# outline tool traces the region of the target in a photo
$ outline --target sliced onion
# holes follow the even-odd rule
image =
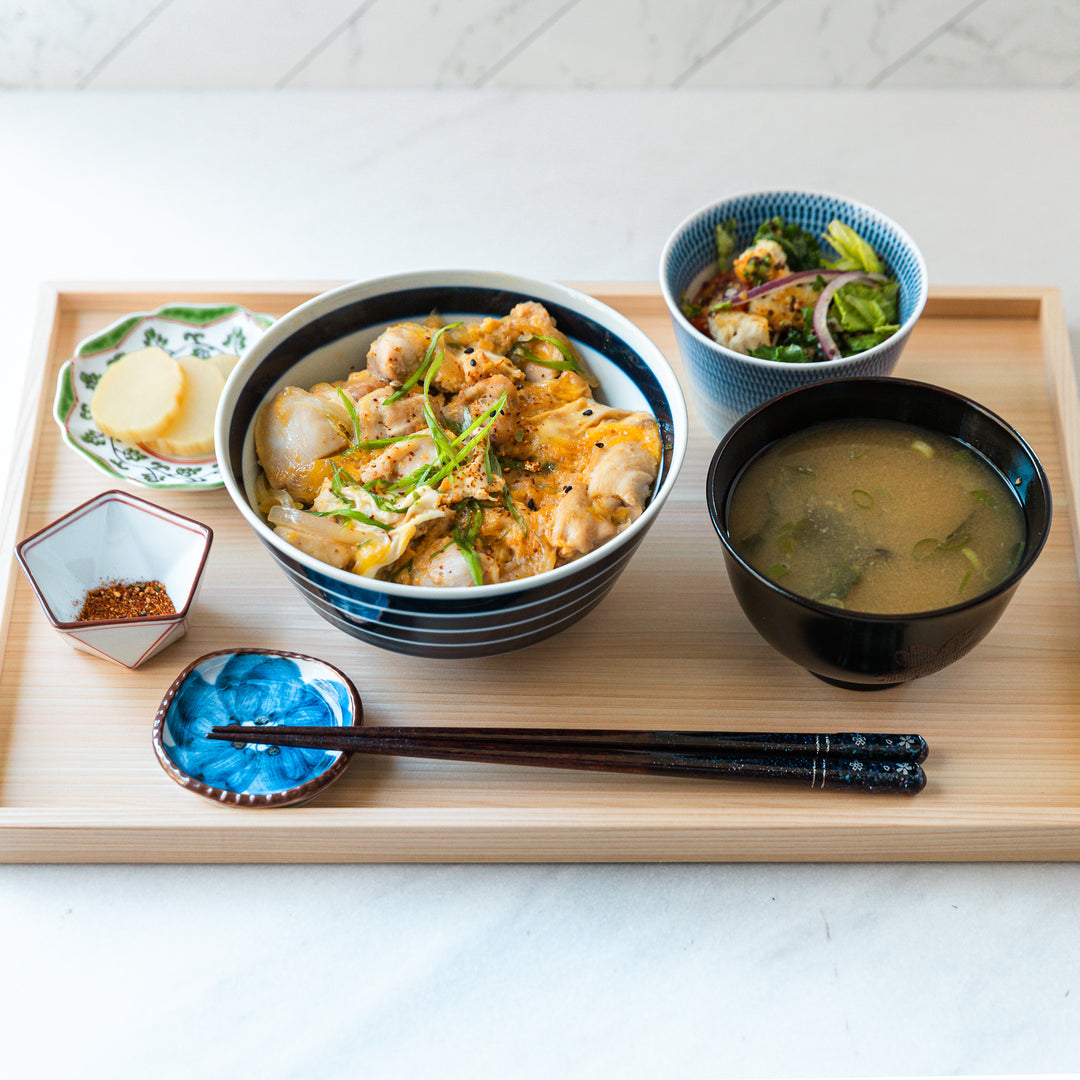
[[[720,302],[730,303],[732,307],[744,305],[750,301],[787,287],[816,280],[820,278],[827,281],[844,272],[826,269],[816,269],[792,273],[757,286],[743,293],[739,293],[734,296],[722,298]]]
[[[821,291],[815,304],[813,315],[813,328],[827,360],[840,359],[841,353],[828,328],[827,322],[830,303],[836,292],[847,284],[856,281],[883,283],[888,279],[883,275],[866,273],[861,271],[847,271],[836,274]]]
[[[329,518],[324,518],[298,509],[276,505],[270,508],[267,517],[271,524],[289,526],[299,531],[329,542],[353,544],[357,543],[356,533]]]

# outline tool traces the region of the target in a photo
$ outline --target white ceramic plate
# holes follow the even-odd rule
[[[230,303],[204,304],[176,302],[149,313],[128,314],[77,346],[74,356],[60,369],[53,413],[65,442],[98,469],[111,477],[155,489],[208,489],[223,486],[215,455],[197,458],[170,458],[152,452],[143,445],[118,441],[98,431],[89,408],[94,388],[110,363],[127,353],[155,344],[174,356],[195,355],[206,359],[222,353],[240,356],[271,326],[272,318]]]

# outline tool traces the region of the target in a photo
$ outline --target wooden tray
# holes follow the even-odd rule
[[[524,653],[464,663],[422,661],[382,652],[333,630],[309,610],[241,520],[224,491],[154,493],[153,500],[212,525],[216,536],[190,634],[133,673],[72,649],[50,629],[10,556],[0,615],[0,860],[12,862],[694,861],[1073,860],[1080,854],[1080,590],[1075,513],[1080,410],[1058,291],[1052,289],[935,289],[896,372],[968,393],[1005,417],[1028,438],[1045,463],[1055,495],[1055,524],[1045,551],[997,627],[975,652],[945,671],[911,684],[865,695],[830,687],[787,662],[757,638],[731,596],[702,493],[712,448],[691,407],[692,435],[680,482],[656,524],[609,597],[577,627]],[[343,779],[307,807],[279,810],[241,810],[217,806],[176,786],[159,767],[149,741],[156,707],[175,675],[195,656],[229,646],[266,646],[312,653],[340,667],[355,679],[370,722],[415,724],[467,717],[474,722],[570,725],[911,731],[929,740],[928,787],[916,798],[808,791],[774,786],[355,757]],[[113,483],[62,444],[50,412],[57,371],[79,340],[121,315],[178,300],[227,300],[279,315],[326,285],[61,287],[47,289],[29,368],[21,437],[6,515],[6,547]],[[668,318],[655,287],[618,284],[588,288],[637,322],[681,369]]]

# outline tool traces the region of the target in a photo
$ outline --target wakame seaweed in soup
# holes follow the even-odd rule
[[[929,611],[970,600],[1004,580],[1019,562],[1025,541],[1025,526],[1019,499],[999,473],[977,453],[957,441],[917,427],[891,421],[849,420],[823,423],[776,442],[751,462],[731,493],[727,531],[739,553],[755,569],[792,592],[819,602],[863,613],[896,614]]]

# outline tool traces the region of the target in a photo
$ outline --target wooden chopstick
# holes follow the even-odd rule
[[[842,788],[913,794],[925,787],[925,776],[919,764],[927,755],[926,743],[919,736],[865,735],[855,733],[821,734],[623,731],[605,729],[330,727],[226,725],[213,728],[206,737],[227,741],[435,759],[602,771],[721,778],[781,780],[804,783],[815,789]]]

